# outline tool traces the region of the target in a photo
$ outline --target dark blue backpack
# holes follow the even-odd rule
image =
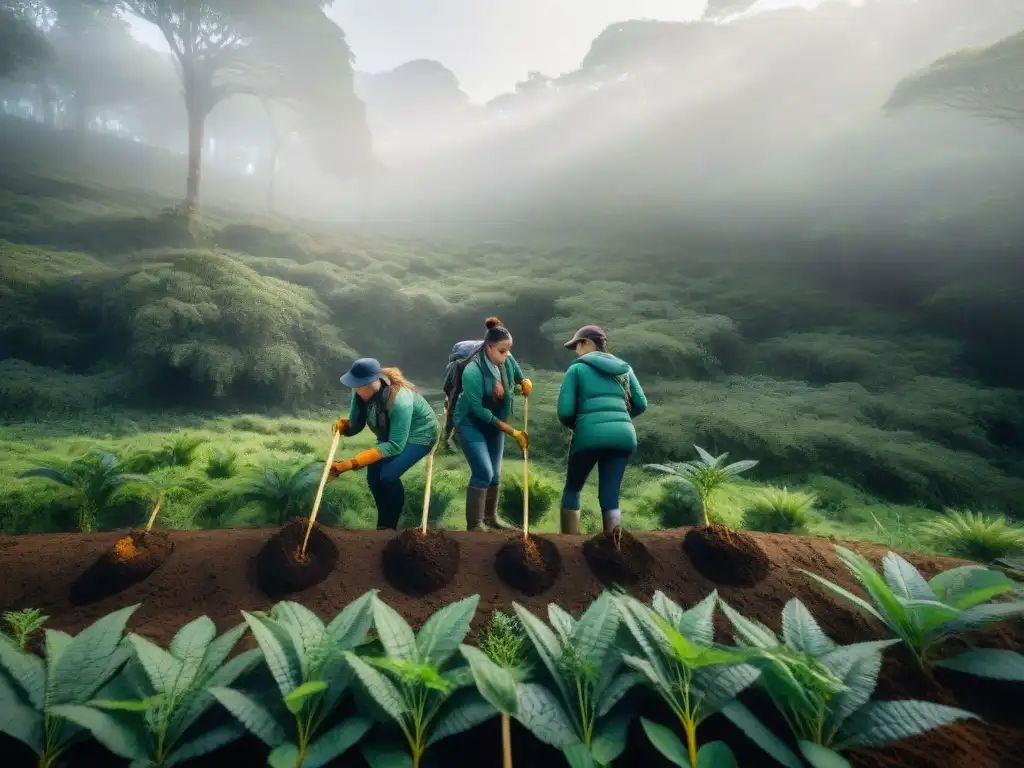
[[[482,350],[484,342],[480,340],[468,340],[456,343],[453,347],[446,367],[443,385],[443,391],[445,395],[445,403],[446,419],[444,427],[444,439],[447,444],[454,431],[453,416],[457,400],[462,391],[462,375],[466,367],[477,358],[478,353]]]

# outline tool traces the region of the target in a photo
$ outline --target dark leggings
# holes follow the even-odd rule
[[[595,464],[598,468],[599,480],[599,501],[602,512],[619,509],[619,495],[621,485],[628,462],[632,452],[628,451],[604,449],[600,450],[581,451],[572,455],[569,460],[561,507],[568,510],[579,510],[581,506],[580,494]]]

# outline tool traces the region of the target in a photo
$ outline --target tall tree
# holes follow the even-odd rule
[[[971,114],[982,118],[999,122],[1024,131],[1024,30],[990,45],[962,50],[940,58],[924,69],[907,77],[898,83],[885,106],[886,110],[892,112],[913,106],[928,103]]]
[[[10,2],[4,2],[0,7],[0,78],[9,77],[24,68],[42,61],[50,54],[46,41],[38,29],[34,25],[19,14]]]

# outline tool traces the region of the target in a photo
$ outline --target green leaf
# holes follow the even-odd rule
[[[649,740],[662,755],[674,765],[684,768],[692,768],[686,747],[673,731],[666,727],[641,717],[641,724]]]
[[[360,754],[371,768],[412,768],[412,757],[397,739],[385,742],[374,742],[360,746]]]
[[[337,650],[342,651],[351,650],[364,641],[373,621],[373,603],[379,590],[374,589],[368,591],[344,608],[326,627],[326,634],[332,638]]]
[[[177,690],[184,690],[190,687],[200,671],[205,656],[216,635],[216,628],[212,620],[205,616],[201,616],[180,628],[175,634],[168,649],[172,657],[180,661],[180,674],[176,684]]]
[[[44,661],[33,653],[22,649],[19,645],[5,635],[0,634],[0,667],[4,668],[9,675],[12,681],[16,683],[24,693],[31,705],[38,710],[42,710],[44,705],[44,695],[47,674]]]
[[[163,696],[155,696],[140,700],[116,700],[94,699],[89,702],[89,706],[103,710],[116,711],[143,712],[147,711],[157,702],[163,699]]]
[[[851,764],[838,753],[824,746],[804,740],[800,740],[798,745],[803,755],[813,768],[852,768]]]
[[[735,610],[720,598],[719,603],[723,611],[731,621],[740,639],[747,645],[758,648],[771,648],[780,644],[778,637],[770,629],[759,622],[745,617]]]
[[[577,742],[563,748],[563,753],[570,767],[571,768],[594,768],[595,764],[594,760],[588,748],[581,742]]]
[[[373,601],[373,619],[377,634],[388,656],[395,660],[402,660],[413,661],[417,660],[417,645],[413,631],[406,621],[392,608],[381,600],[375,597]]]
[[[464,732],[498,715],[498,710],[473,687],[454,694],[445,702],[432,729],[428,746],[450,736]]]
[[[13,683],[4,672],[0,670],[0,732],[5,734],[21,742],[38,754],[43,749],[44,723],[42,713],[25,704]]]
[[[546,687],[536,683],[523,683],[518,688],[518,713],[514,717],[539,740],[556,748],[561,749],[573,743],[582,741],[574,725],[558,700]]]
[[[641,672],[630,670],[621,672],[612,678],[601,694],[596,712],[597,717],[605,717],[625,695],[636,686],[643,684],[645,677]]]
[[[787,768],[804,768],[800,758],[774,733],[763,724],[746,706],[736,699],[725,704],[720,711],[731,722],[752,741],[776,761]]]
[[[614,671],[605,666],[608,658],[614,650],[614,645],[619,625],[619,616],[609,595],[606,590],[597,597],[579,619],[572,640],[573,645],[586,660],[595,665],[603,667],[602,672],[606,675]]]
[[[914,566],[899,555],[893,552],[887,552],[882,561],[883,573],[886,582],[895,595],[906,600],[934,600],[934,593],[931,587]]]
[[[57,666],[60,658],[73,639],[71,635],[59,630],[45,629],[45,648],[46,670],[47,677],[46,684],[47,689],[51,691],[54,687]]]
[[[813,657],[820,657],[834,650],[837,646],[824,632],[802,602],[796,598],[792,598],[785,605],[782,617],[782,631],[786,644],[799,651]]]
[[[797,569],[815,581],[828,590],[850,602],[872,617],[876,619],[891,629],[894,629],[891,622],[887,619],[869,603],[863,599],[840,586],[816,574],[810,572],[804,569]]]
[[[902,605],[889,586],[865,557],[841,546],[835,545],[836,552],[843,563],[858,579],[864,589],[883,613],[888,623],[898,626],[902,624],[905,618],[904,610]]]
[[[697,768],[738,768],[737,760],[731,750],[725,742],[719,741],[714,741],[704,745],[698,750],[697,759]]]
[[[137,604],[111,613],[99,619],[74,637],[61,654],[54,674],[53,685],[48,697],[48,703],[53,705],[86,703],[121,668],[131,655],[130,649],[121,643],[125,627],[129,618],[139,608]]]
[[[610,765],[624,752],[626,745],[628,728],[632,717],[632,713],[621,712],[616,715],[598,721],[591,743],[591,753],[596,763],[600,765]]]
[[[929,582],[930,587],[941,601],[957,608],[966,609],[987,602],[997,595],[1011,591],[1013,587],[1013,581],[1000,571],[977,565],[969,565],[950,569],[934,576]]]
[[[286,696],[301,684],[301,667],[292,644],[291,638],[283,627],[272,619],[259,617],[242,610],[243,616],[259,646],[269,669],[279,688],[282,696]]]
[[[935,631],[932,636],[935,639],[958,634],[970,630],[981,629],[994,623],[1018,616],[1024,615],[1024,600],[1015,602],[978,605],[966,610],[958,617],[951,619]]]
[[[696,670],[691,686],[694,696],[697,700],[696,714],[700,721],[717,712],[728,702],[734,699],[757,680],[760,675],[759,668],[750,664],[717,664]]]
[[[242,737],[246,731],[243,725],[236,721],[230,721],[216,726],[199,734],[193,739],[177,746],[165,762],[166,768],[200,757],[235,741]]]
[[[233,689],[225,687],[213,687],[209,691],[248,731],[272,748],[279,746],[288,742],[288,736],[282,727],[268,711],[258,702],[249,696]]]
[[[284,702],[289,711],[296,715],[300,713],[307,699],[326,690],[328,686],[327,682],[320,680],[314,680],[302,684],[283,697]]]
[[[289,601],[283,601],[276,604],[271,611],[271,618],[278,622],[288,634],[300,666],[300,676],[302,680],[307,680],[314,674],[313,667],[321,661],[327,637],[323,623],[312,611],[297,603]]]
[[[330,729],[308,746],[302,768],[318,768],[327,764],[344,753],[357,743],[369,730],[373,724],[370,719],[361,717],[351,717],[344,722]]]
[[[831,707],[833,715],[830,725],[834,728],[839,728],[845,721],[849,717],[862,708],[870,699],[877,684],[877,680],[882,664],[882,657],[879,652],[860,659],[854,663],[843,677],[843,682],[848,687],[835,695]]]
[[[715,608],[718,602],[717,588],[699,602],[681,614],[675,622],[669,620],[679,632],[696,644],[710,646],[714,639],[714,630],[713,621]],[[662,611],[658,609],[658,593],[654,595],[655,605],[654,610],[661,615]],[[664,608],[669,601],[665,598],[660,603]],[[668,619],[667,615],[662,617]]]
[[[536,652],[564,698],[569,698],[569,693],[563,680],[558,665],[562,652],[560,644],[554,632],[528,610],[513,601],[513,606],[524,632],[530,640]]]
[[[576,621],[572,616],[555,604],[552,603],[548,605],[548,619],[550,624],[563,642],[571,641],[574,632],[576,627]]]
[[[373,700],[391,717],[397,721],[402,722],[407,710],[403,697],[394,684],[383,674],[365,662],[352,652],[347,650],[344,655],[349,665]]]
[[[278,746],[269,753],[267,763],[270,768],[296,768],[299,764],[299,760],[300,754],[298,746],[293,743],[286,743]]]
[[[907,700],[870,702],[849,719],[841,730],[843,741],[837,747],[843,750],[856,747],[879,748],[899,740],[917,735],[938,727],[962,720],[981,720],[978,716],[964,710],[930,702]]]
[[[177,682],[182,670],[182,662],[178,660],[171,654],[145,638],[135,634],[130,634],[127,639],[135,651],[136,657],[144,669],[151,684],[156,692],[168,696],[175,692]]]
[[[90,732],[95,739],[112,753],[129,760],[144,760],[149,758],[150,751],[146,734],[141,728],[133,725],[139,721],[119,718],[114,714],[83,705],[59,705],[52,708],[51,714],[69,721]]]
[[[468,632],[479,601],[479,595],[472,595],[462,600],[445,606],[433,614],[425,623],[416,636],[415,643],[420,659],[429,662],[438,668],[442,667],[458,649]]]
[[[996,649],[982,648],[968,651],[952,658],[934,662],[935,666],[987,678],[1018,682],[1024,682],[1024,655],[1007,649]]]
[[[483,697],[501,712],[512,715],[516,713],[518,706],[515,678],[510,670],[498,666],[482,651],[475,647],[461,644],[460,650],[469,665],[475,684]]]

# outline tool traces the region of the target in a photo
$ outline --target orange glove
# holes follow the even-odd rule
[[[517,391],[525,397],[529,397],[532,392],[533,388],[532,383],[530,379],[523,379],[523,381],[516,387]]]
[[[511,437],[517,443],[521,450],[525,452],[528,447],[529,438],[527,433],[523,431],[517,430],[510,425],[498,420],[497,425],[500,430]]]
[[[349,459],[333,462],[327,478],[332,480],[337,478],[341,474],[367,466],[383,459],[382,455],[378,448],[374,447],[363,452]]]
[[[332,434],[343,434],[350,428],[351,424],[350,419],[344,417],[338,419],[332,426]]]

